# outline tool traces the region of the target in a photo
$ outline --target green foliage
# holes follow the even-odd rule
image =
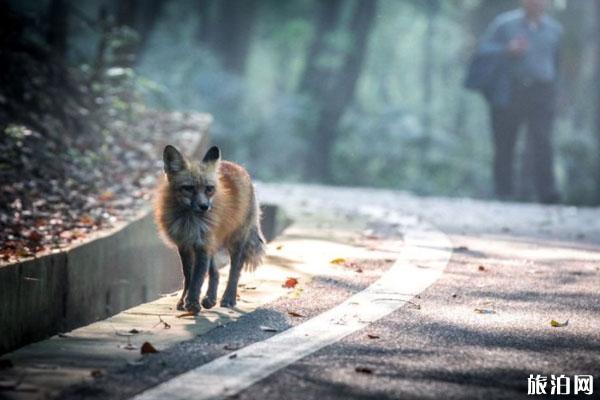
[[[504,6],[491,0],[445,1],[433,10],[423,1],[380,0],[376,24],[369,41],[369,50],[351,107],[346,111],[338,128],[340,133],[332,159],[334,184],[364,185],[411,190],[421,194],[487,197],[492,196],[491,163],[492,155],[487,107],[479,96],[466,91],[462,85],[475,34]],[[198,36],[199,23],[198,1],[182,0],[167,2],[139,60],[134,75],[128,70],[118,71],[125,80],[109,79],[123,86],[134,85],[152,106],[167,109],[204,111],[215,115],[213,137],[224,149],[226,157],[244,164],[262,180],[300,180],[305,156],[316,143],[308,143],[318,108],[296,93],[306,63],[306,56],[315,31],[317,1],[301,0],[286,2],[263,0],[260,5],[244,76],[231,74],[221,67],[216,56]],[[590,59],[590,44],[572,9],[561,5],[555,12],[565,25],[567,37],[565,93],[571,101],[563,102],[555,133],[556,167],[561,189],[570,203],[591,203],[596,189],[593,179],[597,148],[594,139],[593,64],[584,62]],[[352,45],[348,33],[339,29],[324,38],[329,52],[318,60],[319,66],[335,72]],[[431,32],[432,63],[426,66],[425,44]],[[128,104],[120,102],[123,96],[114,93],[114,108],[125,112]],[[426,98],[424,87],[431,84],[432,98]],[[136,40],[135,35],[126,35],[121,40]],[[126,48],[127,43],[112,43]]]

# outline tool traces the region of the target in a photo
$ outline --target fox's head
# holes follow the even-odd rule
[[[216,146],[211,147],[206,153],[201,162],[195,162],[187,159],[173,146],[167,145],[164,150],[163,154],[164,170],[166,174],[168,182],[168,187],[178,206],[189,209],[191,211],[202,214],[208,212],[212,206],[213,197],[216,192],[218,183],[218,169],[220,158],[220,149]]]

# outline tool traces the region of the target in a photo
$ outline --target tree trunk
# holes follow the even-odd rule
[[[600,204],[600,42],[596,42],[596,63],[595,78],[597,95],[596,104],[596,111],[595,115],[596,119],[596,132],[597,146],[598,150],[596,152],[597,161],[596,174],[596,188],[597,194],[595,203]],[[596,1],[595,5],[596,7],[596,29],[597,33],[595,37],[599,37],[600,33],[600,1]]]
[[[211,0],[204,0],[200,7],[200,25],[198,33],[198,38],[213,51],[219,60],[223,68],[229,72],[239,75],[244,73],[252,40],[252,36],[259,4],[258,0],[246,0],[242,1],[226,0],[215,1]]]
[[[67,40],[69,27],[68,8],[67,0],[51,0],[49,4],[48,13],[48,18],[49,24],[47,34],[47,41],[54,55],[63,61],[66,57],[67,51]]]
[[[144,51],[148,38],[154,27],[162,10],[164,4],[164,0],[120,0],[118,4],[117,13],[116,24],[118,28],[122,28],[126,27],[136,32],[138,39],[130,43],[126,43],[117,53],[120,65],[129,67],[133,67]]]
[[[311,134],[312,138],[306,160],[305,173],[307,179],[330,181],[332,177],[331,164],[332,154],[338,132],[337,125],[343,113],[352,100],[356,84],[360,75],[366,54],[368,40],[375,18],[377,1],[373,0],[356,2],[347,32],[351,39],[352,47],[345,56],[338,70],[334,70],[319,63],[320,59],[328,49],[326,44],[327,34],[334,30],[330,24],[339,21],[342,1],[329,1],[324,3],[320,20],[317,26],[317,34],[309,50],[308,65],[302,80],[303,90],[315,107],[317,119]]]
[[[420,149],[424,160],[430,146],[432,133],[432,119],[434,61],[436,57],[434,51],[433,44],[435,40],[436,23],[436,19],[440,6],[439,0],[425,0],[424,5],[426,10],[427,24],[423,45],[423,74],[422,78],[423,86],[423,112],[421,120],[422,130],[422,135]]]

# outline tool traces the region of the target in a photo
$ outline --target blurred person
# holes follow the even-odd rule
[[[471,63],[465,84],[469,88],[479,90],[483,93],[490,107],[494,151],[493,170],[495,193],[501,199],[509,200],[514,198],[514,170],[515,150],[519,128],[524,125],[527,133],[527,155],[538,200],[544,203],[555,203],[561,200],[555,184],[552,142],[552,133],[555,114],[555,103],[559,70],[559,50],[563,29],[559,23],[547,14],[548,0],[522,0],[521,8],[498,15],[487,29]]]

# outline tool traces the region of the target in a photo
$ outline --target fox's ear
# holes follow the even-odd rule
[[[185,167],[185,161],[181,153],[173,146],[167,145],[165,148],[163,153],[164,171],[168,174],[176,173],[182,171]]]
[[[214,163],[220,160],[221,154],[220,156],[220,151],[219,147],[215,146],[212,146],[206,153],[203,159],[203,163]]]

